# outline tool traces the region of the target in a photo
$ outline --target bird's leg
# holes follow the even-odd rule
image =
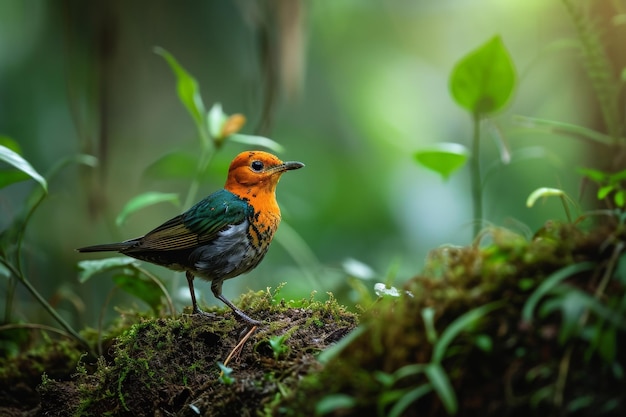
[[[262,324],[262,322],[251,318],[233,304],[221,294],[221,287],[222,281],[216,280],[212,282],[211,289],[215,297],[224,303],[233,310],[233,312],[246,322],[252,325],[257,326]]]
[[[186,270],[186,278],[189,286],[192,303],[193,314],[198,314],[214,318],[212,314],[202,311],[198,306],[195,294],[194,285],[193,286],[194,275],[190,272]]]

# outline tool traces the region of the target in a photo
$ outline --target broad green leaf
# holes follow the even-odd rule
[[[522,320],[527,323],[531,323],[536,307],[543,297],[562,281],[578,273],[592,269],[596,265],[592,262],[583,262],[580,263],[569,265],[558,270],[553,273],[544,280],[528,298],[522,310]]]
[[[513,63],[500,37],[496,36],[464,57],[455,65],[450,78],[450,90],[457,104],[466,109],[475,115],[487,115],[502,109],[512,95],[516,82],[516,76]]]
[[[80,269],[79,278],[79,283],[84,283],[95,275],[118,268],[126,267],[127,265],[138,264],[137,260],[127,257],[111,257],[113,258],[108,258],[96,260],[86,260],[78,262],[78,265]]]
[[[177,90],[179,98],[194,120],[197,126],[203,126],[203,117],[205,110],[199,90],[199,85],[196,79],[189,74],[168,51],[160,47],[153,48],[155,53],[163,57],[167,62],[177,78]]]
[[[174,193],[147,192],[134,197],[128,201],[116,219],[116,225],[121,226],[125,221],[128,216],[146,207],[164,202],[170,202],[176,206],[180,206],[180,201],[178,195]]]
[[[469,151],[464,145],[453,143],[440,143],[428,149],[421,150],[413,154],[418,163],[442,175],[443,179],[447,180],[452,173],[462,167],[466,162],[470,155]]]
[[[21,155],[22,153],[21,148],[17,142],[13,139],[7,136],[0,135],[0,146],[3,146],[11,150],[16,153]]]
[[[458,405],[455,393],[452,387],[448,377],[444,369],[440,363],[429,363],[425,369],[425,373],[432,386],[432,387],[439,397],[449,415],[455,415],[458,409]]]
[[[150,280],[142,278],[135,274],[120,274],[114,276],[113,280],[117,286],[127,293],[136,297],[147,303],[151,307],[153,311],[158,312],[161,305],[161,298],[162,292],[158,285],[154,282]]]
[[[190,180],[195,179],[198,162],[198,156],[190,153],[182,151],[174,151],[163,156],[147,167],[143,174],[151,178],[172,180],[177,179]]]
[[[449,324],[441,334],[433,349],[432,363],[440,363],[445,357],[448,347],[451,343],[460,333],[469,329],[475,322],[494,310],[502,306],[502,302],[496,301],[473,309],[456,318],[453,322]]]
[[[16,152],[6,146],[0,145],[0,160],[8,164],[27,175],[39,183],[43,189],[47,192],[47,182],[31,165]],[[19,175],[13,175],[12,180],[21,180]],[[1,182],[5,182],[6,178]]]
[[[16,169],[0,169],[0,189],[12,184],[30,179],[32,177],[20,170]]]
[[[284,151],[284,147],[278,143],[268,138],[260,136],[253,135],[239,134],[232,134],[227,138],[232,141],[248,145],[263,147],[277,153],[281,153]]]

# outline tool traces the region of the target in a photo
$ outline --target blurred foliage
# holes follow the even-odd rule
[[[60,161],[80,154],[96,156],[97,168],[69,165],[48,183],[48,195],[31,217],[22,243],[23,272],[63,318],[76,328],[95,324],[112,286],[110,279],[94,279],[79,286],[75,248],[93,243],[131,239],[179,212],[181,208],[167,204],[143,205],[141,216],[131,215],[117,225],[115,219],[135,196],[178,196],[185,207],[222,186],[231,156],[253,146],[236,132],[214,155],[210,136],[219,137],[228,120],[245,135],[270,138],[284,149],[281,158],[302,160],[307,166],[299,177],[282,180],[277,195],[285,218],[271,251],[258,269],[228,285],[226,297],[235,297],[247,288],[260,289],[299,276],[285,288],[296,296],[313,290],[332,291],[350,307],[374,292],[372,281],[359,286],[342,266],[348,257],[366,263],[380,282],[392,264],[398,285],[422,267],[428,250],[443,244],[467,244],[473,236],[468,167],[462,167],[446,181],[415,164],[415,149],[434,149],[442,142],[471,147],[467,116],[450,93],[450,76],[459,60],[487,39],[504,44],[518,76],[514,95],[503,109],[482,122],[481,141],[495,140],[496,146],[484,146],[475,158],[482,164],[483,221],[523,231],[536,230],[549,218],[565,218],[560,202],[550,200],[532,210],[525,207],[526,197],[541,186],[561,189],[586,208],[603,207],[591,191],[578,196],[580,167],[611,173],[620,169],[624,95],[620,75],[626,65],[626,55],[617,40],[624,38],[624,2],[532,0],[513,4],[492,0],[439,2],[381,1],[304,2],[298,1],[208,2],[180,5],[169,2],[84,2],[73,0],[27,3],[13,0],[0,3],[0,135],[14,139],[19,153],[37,172],[47,173]],[[23,213],[23,204],[38,185],[31,180],[12,183],[0,190],[0,232],[5,233]],[[50,319],[18,285],[11,319],[42,323]],[[188,304],[184,279],[164,269],[145,267],[164,281],[178,308]],[[137,300],[118,291],[108,305],[133,305]],[[574,140],[581,132],[609,139],[606,143]],[[220,107],[205,108],[203,103],[221,103]],[[198,290],[209,295],[208,284]]]

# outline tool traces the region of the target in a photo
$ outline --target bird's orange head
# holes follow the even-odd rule
[[[282,174],[287,171],[301,168],[305,165],[296,161],[283,162],[275,156],[269,153],[261,151],[247,151],[241,153],[234,158],[229,168],[225,189],[243,198],[250,200],[255,200],[258,198],[273,198],[276,186]]]

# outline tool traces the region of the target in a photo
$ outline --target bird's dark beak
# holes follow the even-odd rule
[[[303,163],[295,161],[287,161],[273,168],[274,171],[279,172],[284,172],[286,171],[299,169],[305,166]]]

